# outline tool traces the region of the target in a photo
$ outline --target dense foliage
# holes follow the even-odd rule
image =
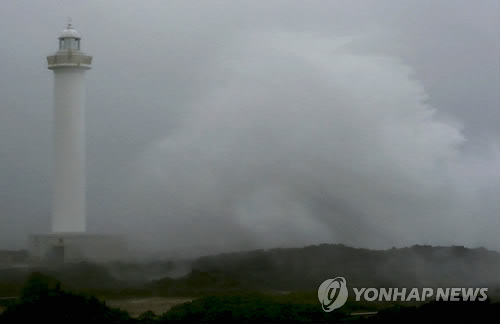
[[[177,306],[172,309],[159,318],[160,321],[171,322],[224,322],[253,323],[258,322],[262,323],[275,322],[289,323],[290,322],[336,322],[347,317],[345,313],[337,312],[327,313],[323,312],[319,304],[298,304],[282,303],[268,296],[256,295],[250,295],[248,296],[216,296],[204,297],[189,303]]]
[[[346,277],[349,287],[462,287],[466,285],[472,287],[489,287],[488,296],[500,297],[500,253],[480,248],[416,246],[408,248],[381,250],[358,249],[340,245],[325,244],[300,248],[260,250],[203,257],[193,260],[161,261],[137,263],[114,263],[97,265],[88,263],[66,264],[57,267],[23,268],[0,268],[0,296],[18,296],[25,281],[32,271],[44,272],[60,280],[65,287],[94,295],[115,297],[124,296],[200,296],[245,290],[272,291],[276,292],[291,291],[314,291],[325,279],[339,276]]]
[[[366,320],[366,322],[375,323],[500,323],[500,303],[492,303],[488,301],[463,302],[465,301],[452,302],[434,301],[418,307],[394,307],[380,311],[377,315]]]
[[[91,322],[124,323],[131,320],[127,313],[121,310],[110,308],[93,296],[86,296],[73,293],[62,290],[59,282],[51,278],[35,272],[28,281],[22,292],[20,300],[10,305],[0,316],[0,322],[7,323],[13,323],[17,322],[22,323],[87,323]]]
[[[205,271],[222,271],[232,278],[255,288],[282,290],[315,290],[325,279],[339,276],[346,277],[349,287],[461,287],[465,284],[478,287],[489,287],[490,296],[499,293],[500,254],[483,248],[471,249],[459,246],[449,247],[415,246],[408,248],[381,250],[358,249],[340,245],[323,244],[301,248],[261,250],[217,255],[199,258],[193,264],[193,268]]]
[[[163,314],[155,314],[150,311],[144,313],[136,319],[130,317],[127,312],[109,307],[95,297],[76,294],[63,290],[57,280],[39,273],[34,273],[23,288],[21,298],[17,301],[8,305],[7,309],[0,315],[0,323],[30,322],[71,323],[83,322],[110,323],[134,323],[209,322],[218,323],[225,322],[254,323],[258,322],[291,323],[323,322],[334,323],[420,323],[425,322],[496,323],[500,321],[500,304],[488,302],[431,302],[418,307],[407,307],[397,306],[381,310],[372,317],[353,316],[349,313],[356,310],[355,303],[349,301],[340,309],[330,313],[323,312],[310,293],[298,293],[282,295],[276,295],[260,293],[242,293],[229,295],[205,296],[175,307]]]
[[[17,299],[0,299],[0,322],[108,322],[112,323],[221,322],[356,322],[364,323],[474,322],[499,323],[500,304],[495,302],[441,302],[399,304],[390,302],[355,302],[351,299],[341,308],[331,313],[323,313],[317,299],[317,288],[323,280],[336,276],[346,276],[349,287],[461,287],[465,286],[488,287],[488,295],[496,301],[500,295],[498,275],[500,271],[500,253],[481,249],[469,249],[461,247],[443,247],[415,246],[410,248],[379,251],[352,248],[341,245],[320,245],[296,249],[280,249],[253,251],[198,258],[190,261],[171,261],[143,263],[116,263],[101,265],[86,263],[61,265],[57,267],[32,268],[26,267],[0,269],[0,296],[21,296]],[[148,311],[133,319],[127,312],[111,308],[94,296],[113,299],[124,297],[178,296],[194,298],[192,302],[176,306],[164,314],[158,314]],[[351,313],[379,311],[376,315],[352,317]]]

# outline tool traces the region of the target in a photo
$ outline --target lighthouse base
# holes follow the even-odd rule
[[[125,259],[127,255],[127,241],[125,236],[105,234],[69,233],[52,233],[48,234],[38,234],[30,235],[29,240],[29,255],[31,262],[36,263],[50,264],[80,262],[84,261],[100,263],[116,261]]]

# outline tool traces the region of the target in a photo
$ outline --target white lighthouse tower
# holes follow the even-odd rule
[[[87,234],[86,213],[85,149],[85,72],[91,68],[92,57],[83,53],[81,49],[81,36],[69,22],[67,26],[60,34],[58,51],[47,57],[48,68],[54,72],[54,154],[55,154],[53,171],[54,179],[52,209],[52,233],[29,235],[29,253],[33,262],[45,262],[52,263],[90,261],[97,262],[105,262],[123,258],[126,254],[126,238],[116,234]]]
[[[61,33],[59,37],[59,50],[47,58],[49,69],[54,71],[54,154],[55,152],[53,197],[52,208],[52,233],[86,233],[85,145],[85,73],[90,67],[92,57],[85,54],[81,51],[81,35],[68,23],[67,27]]]

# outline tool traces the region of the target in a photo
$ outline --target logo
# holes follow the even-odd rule
[[[366,302],[367,301],[425,301],[429,298],[433,298],[437,301],[484,301],[488,299],[487,294],[488,288],[437,288],[436,295],[433,288],[414,288],[410,289],[404,288],[353,288],[356,301],[360,301],[362,296]]]
[[[487,292],[489,288],[436,288],[438,289],[430,288],[358,288],[354,287],[353,290],[355,297],[355,301],[358,302],[362,300],[370,302],[376,301],[381,302],[385,301],[390,302],[404,302],[413,301],[424,302],[432,298],[437,301],[484,301],[488,300]],[[346,303],[348,295],[348,290],[345,277],[337,277],[333,279],[328,279],[323,282],[318,289],[318,298],[325,312],[330,312],[341,307]]]
[[[347,299],[348,295],[348,291],[346,283],[346,279],[342,277],[337,277],[333,279],[328,279],[323,282],[320,286],[318,290],[318,298],[322,306],[322,309],[326,312],[330,312],[344,305]]]

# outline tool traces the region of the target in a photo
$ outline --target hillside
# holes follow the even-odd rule
[[[193,269],[210,272],[220,271],[235,279],[249,284],[253,287],[282,290],[298,290],[317,289],[320,283],[326,279],[341,276],[345,277],[349,285],[354,287],[488,287],[498,294],[500,266],[500,254],[481,248],[414,246],[409,248],[382,250],[357,249],[342,245],[324,245],[299,248],[261,250],[204,257],[195,260],[192,265]]]
[[[124,262],[98,265],[86,263],[65,265],[51,268],[32,267],[14,268],[0,268],[0,296],[17,296],[24,282],[31,272],[40,271],[60,280],[65,287],[81,291],[86,291],[100,295],[166,295],[189,296],[202,295],[218,292],[245,291],[270,291],[274,292],[297,291],[315,292],[323,280],[340,276],[345,277],[349,287],[489,287],[489,297],[500,297],[500,285],[498,275],[500,271],[500,253],[480,248],[415,246],[407,248],[383,250],[358,249],[340,245],[324,244],[299,248],[260,250],[201,257],[193,260],[168,260],[143,263],[128,263]]]

